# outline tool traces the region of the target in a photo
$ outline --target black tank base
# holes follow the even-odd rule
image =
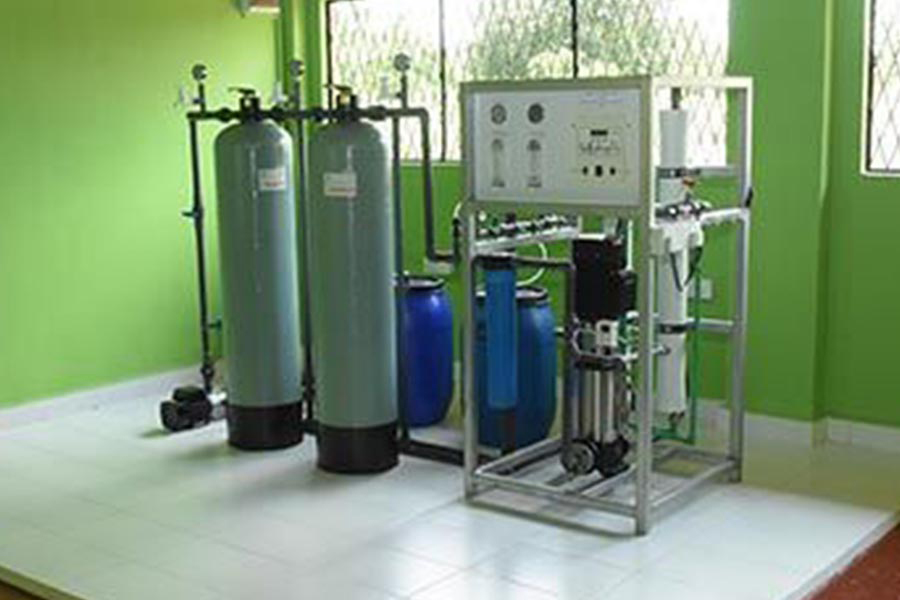
[[[344,474],[368,474],[386,471],[396,466],[398,461],[397,423],[367,428],[346,428],[329,426],[320,422],[318,426],[317,442],[318,452],[318,467],[326,471]]]
[[[264,407],[252,407],[229,404],[227,408],[228,438],[229,444],[238,449],[251,451],[284,449],[299,444],[303,439],[302,406],[300,402],[290,404]]]

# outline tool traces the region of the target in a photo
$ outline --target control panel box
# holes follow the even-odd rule
[[[544,89],[540,83],[470,84],[463,87],[464,141],[471,199],[484,202],[501,201],[547,205],[564,204],[605,207],[637,208],[641,205],[643,176],[642,117],[644,113],[642,88],[637,84],[633,87],[603,87],[596,81],[553,82]]]

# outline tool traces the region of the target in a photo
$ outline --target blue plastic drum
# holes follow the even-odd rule
[[[432,425],[441,421],[445,418],[452,397],[453,385],[453,320],[451,303],[442,279],[410,276],[407,280],[404,320],[405,338],[407,413],[409,427],[420,427]]]
[[[515,444],[519,448],[547,438],[555,417],[557,401],[556,396],[557,359],[555,335],[555,318],[551,309],[546,289],[530,286],[517,289],[518,345],[518,402],[515,408]],[[503,442],[500,416],[500,411],[492,410],[487,404],[485,363],[486,357],[484,310],[484,295],[479,293],[476,314],[477,337],[476,344],[476,369],[475,373],[476,395],[479,407],[479,436],[481,444],[497,448],[501,447]]]

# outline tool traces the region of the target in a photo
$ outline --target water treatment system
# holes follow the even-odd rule
[[[471,365],[476,356],[478,293],[483,281],[487,296],[487,404],[501,410],[515,402],[516,357],[507,320],[514,298],[515,269],[539,264],[563,273],[563,306],[560,433],[485,462],[479,454],[477,388],[472,369],[464,369],[462,397],[465,408],[465,488],[468,499],[496,503],[490,496],[498,490],[546,499],[566,506],[603,511],[634,518],[637,533],[646,533],[653,518],[701,484],[719,478],[741,479],[751,183],[752,82],[742,78],[682,79],[649,77],[531,82],[481,82],[462,85],[464,198],[462,210],[463,362]],[[702,331],[725,335],[731,346],[730,424],[727,447],[723,453],[696,447],[694,435],[673,435],[684,420],[696,418],[696,398],[688,399],[687,337]],[[689,318],[688,293],[698,267],[707,228],[735,226],[734,311],[729,319]],[[688,112],[681,106],[685,92],[712,90],[726,95],[734,113],[729,150],[734,165],[706,167],[687,164]],[[722,177],[737,183],[732,206],[716,209],[694,197],[697,180]],[[536,261],[523,250],[552,241],[569,245],[569,258]],[[510,437],[518,427],[510,410],[505,430]],[[517,214],[540,214],[541,218],[508,219]],[[520,502],[505,507],[525,511]],[[600,220],[590,232],[587,220]]]
[[[319,468],[340,473],[373,473],[394,467],[401,453],[462,465],[467,499],[501,506],[509,494],[632,518],[637,533],[647,532],[653,519],[705,481],[741,478],[751,185],[752,81],[740,78],[688,79],[645,77],[519,82],[474,82],[461,86],[464,195],[454,212],[452,252],[437,251],[428,111],[408,106],[407,56],[394,61],[400,80],[397,106],[361,106],[351,89],[336,85],[330,107],[304,107],[301,92],[302,63],[295,62],[290,97],[265,109],[255,91],[241,88],[238,108],[209,109],[205,100],[205,67],[193,69],[198,91],[188,118],[195,203],[185,215],[194,221],[197,246],[203,387],[179,388],[161,408],[164,426],[179,431],[226,417],[231,445],[244,449],[276,449],[299,443],[305,432],[316,436]],[[455,320],[443,282],[405,272],[400,124],[408,118],[418,125],[426,259],[458,266],[462,291]],[[721,335],[730,343],[731,373],[727,443],[722,451],[697,445],[697,335]],[[690,312],[709,229],[734,228],[733,312],[721,319]],[[223,306],[222,323],[209,317],[199,125],[205,121],[227,124],[214,143]],[[687,149],[691,120],[683,98],[698,91],[724,95],[728,104],[727,165],[690,165]],[[432,441],[412,429],[442,421],[456,387],[461,408],[459,444]],[[698,197],[698,182],[712,179],[731,182],[733,201],[715,208]],[[210,334],[220,326],[224,335],[225,390],[215,390]],[[453,339],[460,339],[459,369],[454,368]],[[527,502],[505,507],[533,513]],[[522,271],[538,269],[538,274],[524,281]],[[564,517],[541,509],[541,518]]]

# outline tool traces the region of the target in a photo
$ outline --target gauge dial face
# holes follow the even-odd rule
[[[536,124],[541,123],[544,119],[545,115],[545,111],[543,105],[538,103],[535,103],[530,106],[528,110],[528,118],[531,123]]]
[[[506,122],[507,118],[507,111],[504,105],[500,104],[495,104],[491,110],[491,121],[496,125],[500,125]]]

